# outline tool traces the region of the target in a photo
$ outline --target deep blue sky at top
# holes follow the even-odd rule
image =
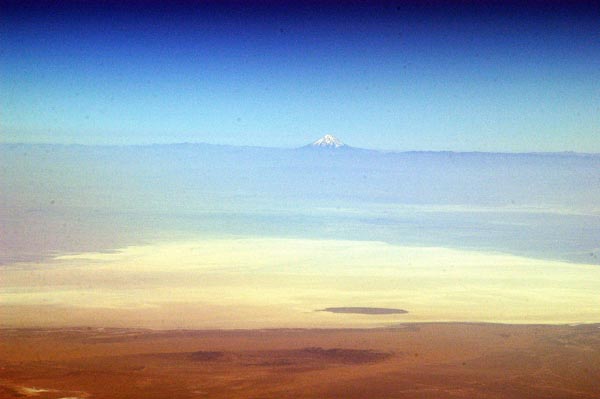
[[[224,2],[0,1],[0,142],[43,142],[100,144],[193,142],[290,147],[302,145],[328,132],[355,146],[401,150],[561,151],[600,152],[600,2],[497,2],[465,1],[314,2],[252,1]]]

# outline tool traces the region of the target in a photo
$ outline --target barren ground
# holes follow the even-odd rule
[[[600,391],[600,327],[596,325],[564,326],[472,324],[409,324],[387,329],[359,330],[278,329],[268,330],[156,331],[151,330],[82,328],[70,329],[0,329],[0,397],[5,398],[208,398],[554,398],[597,398]]]

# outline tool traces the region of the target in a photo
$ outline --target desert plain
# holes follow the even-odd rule
[[[121,398],[575,398],[597,399],[600,391],[600,325],[593,322],[598,303],[598,267],[591,265],[532,259],[510,255],[436,248],[402,247],[373,242],[260,239],[215,239],[131,247],[112,252],[59,255],[41,265],[8,264],[2,269],[3,287],[0,291],[3,327],[0,331],[0,397],[52,399]]]
[[[243,330],[165,330],[102,328],[1,329],[0,372],[0,397],[5,398],[111,398],[454,398],[569,398],[596,399],[600,390],[600,326],[596,324],[580,325],[516,325],[464,323],[415,323],[375,329],[265,329]]]
[[[425,399],[600,399],[600,24],[600,1],[595,1],[248,0],[244,1],[0,0],[0,399]]]

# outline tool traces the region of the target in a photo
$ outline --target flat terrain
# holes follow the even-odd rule
[[[600,266],[530,258],[494,252],[484,252],[446,248],[397,246],[382,242],[285,238],[196,238],[185,241],[167,241],[127,247],[108,252],[62,254],[41,263],[16,263],[0,267],[0,313],[3,328],[60,328],[74,325],[96,327],[144,328],[164,330],[179,329],[376,328],[408,322],[478,322],[513,324],[563,324],[600,322]]]
[[[351,329],[189,330],[160,331],[156,330],[84,328],[68,329],[0,329],[0,397],[5,398],[170,398],[393,398],[582,398],[597,399],[600,391],[600,325],[565,326],[434,323],[430,324],[407,324],[385,329]]]

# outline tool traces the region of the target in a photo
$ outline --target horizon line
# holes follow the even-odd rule
[[[141,147],[164,146],[187,145],[200,145],[220,147],[253,148],[260,149],[283,150],[296,150],[311,147],[312,142],[307,144],[291,147],[282,147],[255,145],[244,145],[202,142],[193,142],[189,141],[177,142],[132,143],[123,144],[113,143],[96,143],[98,144],[86,143],[36,142],[0,142],[0,146],[60,146],[65,147],[69,146],[90,147]],[[344,143],[343,147],[335,148],[314,148],[318,151],[339,151],[356,150],[376,152],[381,154],[422,153],[443,153],[466,154],[493,154],[516,155],[569,155],[592,156],[600,156],[600,152],[581,152],[573,150],[549,151],[512,151],[458,150],[447,149],[439,150],[413,149],[410,150],[388,149],[377,149],[352,146]]]

